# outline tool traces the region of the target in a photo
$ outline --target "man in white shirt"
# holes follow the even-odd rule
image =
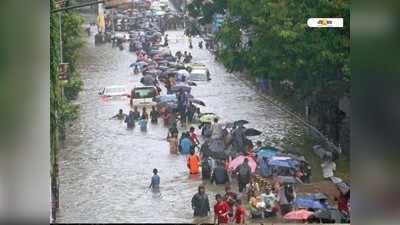
[[[335,162],[334,162],[330,160],[328,160],[324,161],[321,165],[323,174],[323,176],[325,179],[329,179],[329,178],[334,176],[334,173],[332,173],[336,170],[336,166]]]

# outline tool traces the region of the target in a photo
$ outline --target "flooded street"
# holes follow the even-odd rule
[[[143,133],[137,128],[128,131],[124,122],[109,119],[121,108],[126,112],[130,110],[129,101],[103,102],[98,95],[99,89],[111,85],[126,85],[131,87],[139,83],[140,75],[133,75],[129,65],[136,60],[136,56],[128,51],[127,45],[123,51],[111,47],[110,43],[94,47],[94,37],[87,37],[87,45],[82,49],[79,69],[84,85],[76,104],[80,104],[80,115],[68,130],[64,146],[59,155],[60,177],[60,208],[56,221],[70,223],[124,223],[128,222],[151,223],[189,223],[193,222],[193,213],[190,202],[198,187],[202,182],[200,177],[190,177],[186,164],[186,156],[169,154],[169,146],[166,141],[167,129],[160,123],[156,125],[149,124],[147,133]],[[263,140],[283,137],[295,125],[288,116],[262,98],[253,90],[224,69],[222,65],[214,61],[214,57],[206,50],[197,48],[197,39],[193,39],[192,62],[205,63],[210,71],[212,80],[208,82],[198,82],[198,86],[192,88],[192,94],[206,103],[206,107],[201,108],[201,112],[214,112],[225,121],[244,119],[250,122],[247,126],[263,131],[262,135],[256,138]],[[173,54],[178,50],[189,51],[187,42],[182,31],[169,31],[169,44]],[[161,193],[153,193],[148,189],[153,168],[158,168],[161,179]],[[213,185],[207,185],[206,189],[211,205],[215,204],[214,195],[224,188]]]

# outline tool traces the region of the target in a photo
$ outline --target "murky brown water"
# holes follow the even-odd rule
[[[119,109],[130,110],[128,101],[102,103],[97,93],[103,86],[123,84],[131,86],[138,82],[139,78],[132,75],[128,65],[135,60],[135,56],[126,50],[120,51],[109,44],[95,47],[91,36],[86,47],[82,49],[82,56],[79,68],[84,82],[84,87],[77,101],[80,106],[80,116],[68,131],[65,146],[60,153],[60,208],[57,220],[61,222],[75,223],[126,222],[193,222],[190,200],[201,182],[200,177],[189,177],[184,156],[169,155],[169,145],[165,139],[168,130],[161,125],[150,125],[146,134],[138,130],[127,130],[125,124],[115,120],[109,120]],[[207,106],[202,108],[203,112],[214,112],[226,120],[246,119],[251,122],[249,126],[265,131],[259,139],[281,137],[294,125],[290,118],[260,97],[250,88],[225,71],[224,67],[214,61],[214,57],[206,50],[197,49],[197,40],[194,40],[195,49],[191,50],[194,62],[201,62],[207,65],[211,73],[212,81],[200,83],[192,89],[193,95],[205,102]],[[178,50],[189,50],[181,32],[168,32],[170,46],[173,53]],[[159,168],[161,180],[161,194],[153,194],[147,189],[154,167]],[[214,204],[214,196],[218,191],[222,192],[223,187],[208,184],[207,191],[212,204]]]

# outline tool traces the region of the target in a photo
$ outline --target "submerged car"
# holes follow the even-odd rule
[[[188,80],[189,81],[209,81],[211,80],[209,70],[205,68],[196,68],[192,70],[191,71],[189,75]]]
[[[110,100],[120,100],[129,99],[130,97],[129,89],[125,86],[119,85],[115,85],[113,86],[108,86],[100,90],[100,92],[98,93],[103,99]]]
[[[159,95],[157,88],[154,86],[137,86],[131,90],[131,98],[130,103],[133,108],[133,106],[142,107],[149,107],[154,106],[158,103],[154,101],[155,97]]]

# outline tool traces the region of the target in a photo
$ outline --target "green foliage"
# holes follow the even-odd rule
[[[200,24],[208,24],[212,22],[212,16],[217,13],[218,14],[224,14],[224,11],[227,7],[228,0],[214,0],[212,3],[208,1],[199,0],[195,0],[191,2],[193,3],[188,4],[187,8],[190,16],[194,18],[198,18]]]
[[[306,102],[311,106],[311,113],[319,118],[319,124],[322,130],[327,126],[337,126],[341,119],[341,114],[338,108],[338,101],[342,97],[350,94],[351,81],[350,60],[350,1],[346,0],[339,1],[331,0],[309,0],[295,1],[285,0],[281,1],[273,0],[230,0],[226,6],[229,17],[216,36],[218,40],[223,46],[218,55],[219,58],[229,70],[234,71],[246,68],[252,76],[270,78],[276,84],[286,80],[293,82],[294,86],[290,93],[285,93],[289,89],[278,87],[273,90],[282,90],[283,93],[279,93],[291,98],[302,105]],[[307,28],[307,19],[313,17],[344,18],[344,28]],[[250,31],[250,45],[246,48],[240,45],[241,31]],[[201,7],[201,15],[204,15],[203,11],[205,7]],[[214,1],[214,9],[219,1]]]
[[[61,92],[61,83],[58,78],[58,66],[61,62],[60,55],[60,22],[59,14],[51,14],[50,17],[50,107],[51,141],[52,161],[54,161],[55,153],[58,148],[59,135],[62,134],[66,123],[76,118],[77,110],[68,100],[76,98],[77,95],[82,85],[79,74],[76,71],[76,66],[78,58],[78,50],[83,46],[83,42],[81,38],[81,27],[83,23],[83,18],[73,11],[62,12],[62,24],[63,62],[68,62],[70,65],[70,73],[71,71],[70,82],[66,86],[64,90],[65,98],[62,97]],[[55,6],[54,0],[50,0],[50,6],[53,10]]]
[[[69,81],[64,87],[64,96],[68,99],[76,99],[83,85],[83,83],[79,75],[73,74],[69,80]]]

